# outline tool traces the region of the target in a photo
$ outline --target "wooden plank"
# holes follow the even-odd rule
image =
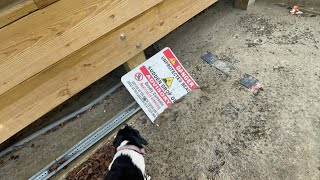
[[[23,1],[21,0],[0,0],[0,10],[5,9],[17,3]]]
[[[49,68],[26,81],[0,96],[0,143],[1,143],[52,109],[117,67],[124,63],[138,54],[144,49],[152,44],[215,2],[217,0],[203,0],[199,1],[189,0],[164,0],[163,2],[155,6],[141,15],[126,23],[117,29],[100,38],[72,55],[65,58]],[[126,32],[127,38],[124,40],[120,40],[119,35]],[[137,50],[136,44],[139,40],[141,47]]]
[[[11,5],[1,10],[0,15],[0,28],[1,28],[23,17],[37,10],[39,10],[38,9],[37,5],[32,1],[34,0],[22,0],[24,1],[19,2],[16,4]]]
[[[49,5],[54,3],[55,2],[59,1],[60,0],[33,0],[36,5],[37,5],[39,9],[41,9],[48,6]]]
[[[241,9],[247,10],[249,7],[255,3],[255,0],[235,0],[235,7]]]
[[[141,52],[129,60],[124,64],[124,66],[127,71],[130,71],[144,62],[146,59],[144,52]]]
[[[41,10],[39,10],[20,20],[19,23],[14,23],[1,29],[0,30],[0,95],[17,85],[48,67],[107,33],[162,1],[163,0],[89,0],[61,0]]]

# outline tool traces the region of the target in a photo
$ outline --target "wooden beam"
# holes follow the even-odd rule
[[[241,9],[247,10],[249,7],[255,3],[255,0],[235,0],[235,7]]]
[[[29,78],[76,51],[131,19],[147,10],[162,1],[162,0],[75,0],[61,0],[41,10],[39,10],[20,20],[19,23],[14,23],[1,29],[0,30],[0,95]]]
[[[58,0],[33,0],[36,5],[37,5],[39,9],[41,9],[48,6],[49,5],[55,2],[60,1]]]
[[[39,10],[38,9],[37,5],[32,1],[34,0],[24,0],[22,1],[12,5],[7,5],[9,6],[1,10],[0,15],[0,28],[2,28],[15,21],[37,10]]]
[[[217,1],[215,0],[203,0],[199,1],[191,0],[164,0],[163,2],[153,7],[139,16],[126,23],[117,29],[107,34],[75,53],[67,57],[45,70],[17,86],[4,94],[0,98],[0,143],[1,143],[49,111],[94,82],[106,74],[135,56],[143,50],[200,12]],[[119,37],[120,33],[126,33],[126,39],[121,41]],[[141,46],[138,50],[136,46],[137,42],[141,42]]]
[[[3,1],[0,5],[1,9],[0,14],[0,29],[3,27],[8,25],[35,11],[39,9],[41,9],[59,0],[15,0],[13,1]],[[2,4],[5,3],[7,4]]]
[[[21,2],[23,0],[1,0],[0,3],[0,11],[4,10],[2,9],[6,9],[11,6],[12,6],[17,3]]]
[[[146,59],[144,52],[141,52],[129,60],[124,64],[125,69],[129,72],[130,71],[144,62]]]

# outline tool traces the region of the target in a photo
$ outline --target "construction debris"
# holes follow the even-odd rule
[[[213,65],[216,67],[214,68],[216,68],[222,72],[226,74],[229,74],[230,72],[231,71],[235,69],[236,68],[232,67],[234,66],[226,62],[220,60],[216,60],[218,61],[215,61]]]
[[[260,84],[259,80],[252,76],[248,74],[244,74],[243,78],[241,79],[240,80],[240,84],[244,86],[247,90],[252,92],[256,92],[256,93],[260,91],[258,90],[262,88],[261,82]]]
[[[202,59],[206,62],[210,64],[212,64],[217,60],[217,56],[213,54],[210,52],[207,53],[207,54],[201,57],[201,59]]]
[[[303,14],[302,10],[301,12],[299,6],[295,5],[297,6],[292,6],[294,7],[290,10],[290,14],[293,15],[301,16]]]
[[[213,65],[216,68],[222,72],[226,74],[229,74],[231,70],[235,69],[232,65],[224,61],[220,60],[219,60],[218,56],[213,54],[214,53],[208,52],[207,54],[201,57],[201,59],[202,59],[206,62]]]

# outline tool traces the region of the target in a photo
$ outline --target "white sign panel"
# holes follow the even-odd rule
[[[170,48],[166,48],[161,51],[122,77],[121,81],[141,107],[152,122],[168,107],[180,98],[199,86],[197,84],[189,74],[183,67],[171,50]]]

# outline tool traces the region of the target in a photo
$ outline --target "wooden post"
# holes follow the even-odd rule
[[[125,69],[129,72],[130,71],[144,62],[146,59],[144,52],[143,51],[141,52],[129,60],[124,64]]]
[[[250,6],[254,4],[255,2],[255,0],[235,0],[235,8],[237,8],[247,10],[249,7]]]

